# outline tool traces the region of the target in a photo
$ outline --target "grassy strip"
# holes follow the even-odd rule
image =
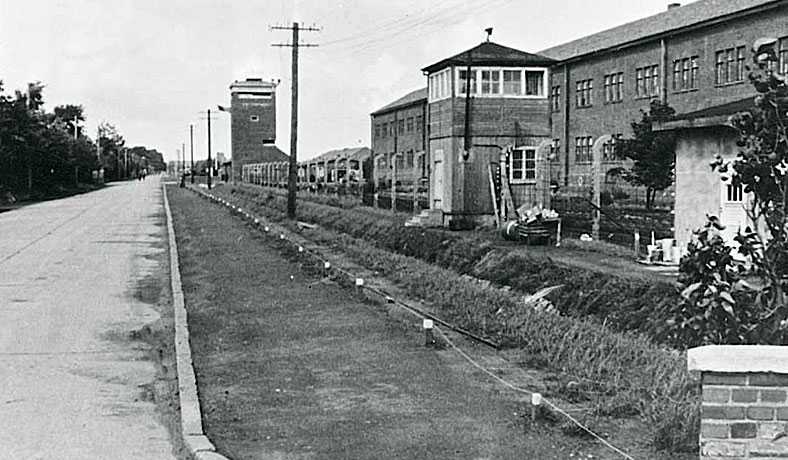
[[[521,362],[559,372],[558,391],[569,390],[577,393],[580,400],[595,401],[596,414],[625,416],[637,414],[645,417],[654,428],[653,440],[656,447],[680,451],[697,449],[698,409],[697,386],[693,383],[685,369],[683,354],[658,347],[642,335],[630,332],[613,332],[593,321],[537,312],[521,302],[519,295],[467,281],[453,270],[435,266],[433,261],[447,267],[477,268],[475,262],[490,254],[489,248],[474,246],[467,241],[436,240],[431,243],[445,250],[416,254],[418,247],[406,238],[385,240],[401,242],[394,252],[369,243],[373,235],[390,235],[391,223],[362,220],[368,227],[361,237],[327,231],[320,237],[323,243],[337,246],[360,264],[383,275],[434,306],[443,317],[477,333],[484,334],[523,352]],[[239,203],[243,207],[275,219],[283,218],[283,206],[274,195],[261,197],[224,190],[225,196]],[[308,221],[323,217],[319,223],[334,228],[347,228],[355,215],[340,216],[315,204],[302,203],[301,213]],[[511,265],[514,261],[504,259],[497,271],[510,266],[508,279],[513,281],[521,267]],[[408,229],[396,228],[405,235],[417,236]],[[309,216],[321,211],[324,216]]]
[[[584,318],[590,316],[616,330],[641,332],[654,340],[674,348],[683,348],[686,344],[670,342],[664,330],[666,308],[681,301],[679,291],[672,283],[648,281],[631,277],[627,278],[565,265],[548,258],[530,256],[520,251],[513,255],[509,250],[495,249],[488,239],[470,237],[460,234],[428,229],[402,227],[406,217],[364,207],[342,208],[327,204],[303,201],[299,205],[299,218],[372,243],[379,247],[402,255],[416,257],[427,262],[513,288],[524,293],[531,293],[546,287],[564,284],[563,288],[551,294],[550,299],[564,315]],[[284,193],[278,190],[273,193],[256,188],[238,187],[229,192],[252,202],[261,200],[265,205],[281,211],[285,211]],[[319,197],[329,201],[333,197]]]

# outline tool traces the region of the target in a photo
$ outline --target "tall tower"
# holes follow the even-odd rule
[[[276,136],[276,101],[275,92],[277,84],[273,82],[264,81],[260,78],[248,78],[244,80],[237,80],[230,85],[231,101],[231,128],[233,180],[240,181],[242,168],[245,164],[263,161],[265,146],[273,146]]]

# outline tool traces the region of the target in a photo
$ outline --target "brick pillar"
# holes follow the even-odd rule
[[[688,350],[688,370],[701,373],[702,399],[700,441],[700,459],[705,460],[720,460],[788,458],[788,398],[788,347],[778,346],[706,346]]]

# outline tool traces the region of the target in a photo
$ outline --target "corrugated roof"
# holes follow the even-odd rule
[[[719,18],[738,13],[757,7],[772,4],[785,3],[785,0],[700,0],[683,6],[673,8],[658,14],[619,26],[560,45],[543,50],[538,53],[561,61],[620,46],[630,42],[669,32]]]
[[[483,42],[479,45],[421,69],[425,72],[430,73],[452,65],[468,65],[468,53],[470,53],[471,59],[471,65],[490,65],[513,66],[548,66],[554,63],[554,60],[549,57],[542,55],[529,53],[505,46],[492,42]]]
[[[410,105],[422,101],[426,102],[427,98],[427,88],[425,87],[409,93],[402,97],[371,113],[371,115],[379,115],[397,108]]]
[[[302,164],[306,164],[315,162],[330,161],[340,158],[344,159],[348,158],[352,160],[359,160],[361,161],[370,156],[370,149],[367,147],[356,147],[354,148],[347,148],[332,150],[321,154],[314,158],[300,162]]]

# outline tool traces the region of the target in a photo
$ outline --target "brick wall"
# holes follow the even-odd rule
[[[788,458],[788,390],[787,347],[747,346],[710,346],[689,350],[688,357],[690,370],[701,371],[702,397],[700,441],[700,458],[704,460],[767,459]]]

